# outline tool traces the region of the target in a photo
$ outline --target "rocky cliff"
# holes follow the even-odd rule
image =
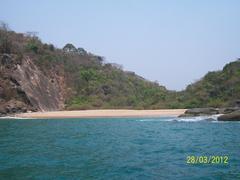
[[[45,76],[39,69],[30,59],[29,57],[25,57],[22,62],[22,64],[18,64],[12,76],[20,86],[22,91],[25,92],[26,95],[28,99],[32,106],[42,111],[44,111],[59,110],[64,108],[64,100],[63,91],[64,79],[61,77],[57,77],[56,75],[53,77]]]
[[[38,111],[36,110],[45,111],[60,110],[64,108],[64,78],[52,73],[52,74],[48,76],[44,75],[42,71],[37,67],[29,57],[19,57],[13,54],[2,54],[0,57],[0,99],[1,104],[0,109],[0,113],[4,115],[10,113],[30,111]]]

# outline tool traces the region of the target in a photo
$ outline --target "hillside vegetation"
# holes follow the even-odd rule
[[[42,43],[40,39],[33,33],[22,34],[11,31],[3,27],[0,30],[0,51],[2,59],[1,62],[1,72],[5,78],[10,80],[14,78],[12,73],[9,73],[9,68],[13,71],[18,67],[23,67],[23,63],[30,60],[36,67],[48,80],[61,86],[61,95],[63,96],[64,108],[69,110],[84,109],[115,108],[146,109],[167,108],[171,92],[167,91],[165,87],[161,86],[157,83],[148,81],[132,72],[124,71],[120,65],[107,63],[102,56],[98,56],[86,51],[82,48],[77,48],[73,45],[69,43],[64,46],[63,49],[59,49],[50,44]],[[23,101],[16,95],[12,95],[17,93],[10,93],[4,90],[14,88],[4,84],[2,79],[2,84],[0,84],[2,88],[1,99],[2,103],[14,98],[18,100]],[[4,63],[4,59],[8,59],[13,63],[8,64],[8,68]],[[33,77],[36,72],[29,72]],[[42,95],[44,93],[49,94],[46,87],[46,92],[41,92]],[[22,89],[21,84],[17,89]],[[14,80],[19,81],[25,81],[23,80],[16,80],[17,78]],[[34,84],[40,82],[31,82]],[[27,99],[29,93],[26,93]],[[34,99],[34,95],[30,98]],[[14,70],[13,66],[16,66]]]
[[[179,99],[184,107],[188,108],[199,107],[227,107],[236,105],[240,99],[240,61],[239,59],[235,61],[228,64],[224,66],[223,70],[219,71],[215,71],[207,73],[202,79],[188,86],[185,91],[179,93]]]
[[[55,47],[51,44],[42,43],[35,33],[16,33],[8,29],[7,25],[2,25],[0,29],[0,102],[1,106],[9,106],[9,101],[15,101],[15,104],[24,104],[24,110],[53,110],[66,109],[70,110],[87,109],[117,108],[142,109],[177,108],[210,107],[233,106],[236,100],[240,98],[240,60],[227,64],[222,71],[210,72],[199,81],[188,86],[185,90],[180,92],[170,91],[157,83],[149,81],[137,75],[133,72],[124,71],[120,65],[109,63],[108,64],[102,56],[95,55],[81,48],[77,48],[73,45],[68,43],[61,49]]]

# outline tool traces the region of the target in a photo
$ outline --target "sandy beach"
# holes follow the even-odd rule
[[[69,111],[60,111],[42,112],[24,113],[15,115],[18,117],[25,118],[102,118],[107,117],[105,118],[118,117],[154,117],[173,116],[177,116],[184,113],[187,109],[174,109],[154,110],[123,110],[125,109],[118,110],[113,109],[109,110],[89,110]]]

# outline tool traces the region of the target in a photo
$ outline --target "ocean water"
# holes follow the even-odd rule
[[[240,123],[236,122],[219,122],[213,119],[203,118],[182,119],[168,117],[164,118],[119,118],[95,119],[0,119],[0,179],[63,179],[102,179],[106,180],[118,179],[122,180],[129,179],[145,180],[146,179],[211,179],[240,179]],[[228,163],[202,164],[201,163],[191,164],[187,164],[187,156],[228,156]]]

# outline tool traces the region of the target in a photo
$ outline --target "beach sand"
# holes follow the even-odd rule
[[[102,118],[121,117],[156,117],[171,116],[175,117],[179,115],[184,113],[187,109],[177,109],[147,110],[135,110],[115,109],[111,109],[107,110],[89,110],[69,111],[59,111],[41,112],[23,113],[15,115],[18,117],[25,118]]]

